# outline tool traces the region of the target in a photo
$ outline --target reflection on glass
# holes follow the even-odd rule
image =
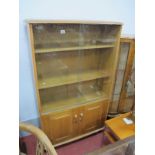
[[[47,89],[40,90],[41,101],[42,101],[45,112],[51,109],[52,106],[53,111],[54,110],[59,110],[59,108],[64,108],[69,106],[73,106],[77,104],[81,104],[89,102],[95,100],[93,101],[97,100],[106,99],[107,97],[104,91],[103,87],[100,86],[99,83],[103,82],[104,79],[97,79],[99,80],[94,80],[86,82],[82,82],[74,84],[69,85],[65,85],[57,87],[55,87]],[[49,108],[50,106],[50,109],[47,108]]]
[[[121,43],[121,47],[119,62],[117,70],[117,73],[115,85],[114,89],[112,102],[111,109],[112,112],[117,112],[119,101],[119,99],[122,87],[124,75],[127,61],[129,50],[130,46],[129,43]],[[117,101],[116,99],[117,97]]]
[[[37,24],[33,26],[33,27],[35,42],[35,49],[48,49],[53,48],[53,50],[55,49],[76,47],[94,45],[98,46],[99,45],[110,45],[115,43],[116,39],[116,35],[119,28],[120,27],[114,26],[105,25],[103,26],[97,25],[77,24],[54,24],[56,25],[50,24]]]
[[[117,54],[115,49],[116,43],[116,39],[118,39],[118,34],[120,30],[120,25],[116,25],[86,24],[47,24],[33,24],[33,30],[34,44],[36,64],[37,70],[38,82],[38,86],[40,97],[41,103],[43,106],[43,111],[45,112],[76,105],[87,103],[91,101],[107,99],[110,94],[111,82],[114,70],[116,54]]]

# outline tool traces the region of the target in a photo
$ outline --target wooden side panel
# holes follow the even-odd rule
[[[35,88],[37,100],[38,102],[37,103],[40,114],[42,110],[42,107],[39,93],[38,86],[38,82],[37,71],[35,57],[34,41],[33,31],[32,24],[28,24],[27,27],[28,25],[29,39],[30,44],[31,48],[32,56],[33,72],[35,85]],[[41,127],[42,125],[42,120],[41,122]]]
[[[108,112],[109,101],[110,102],[109,100],[105,100],[102,104],[103,108],[102,106],[102,126],[104,124],[107,118]]]

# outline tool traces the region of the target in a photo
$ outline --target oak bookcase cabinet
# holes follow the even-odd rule
[[[38,21],[29,21],[28,24],[32,54],[34,73],[36,85],[36,91],[38,102],[38,107],[40,112],[41,126],[44,131],[55,145],[56,146],[78,139],[103,129],[104,121],[107,116],[110,101],[112,94],[119,51],[119,47],[121,28],[121,23],[105,22],[79,21]]]

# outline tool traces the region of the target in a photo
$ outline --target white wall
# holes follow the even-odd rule
[[[134,35],[134,12],[135,14],[134,5],[134,0],[75,0],[20,0],[20,20],[19,24],[20,30],[20,34],[19,38],[20,45],[19,50],[20,48],[20,84],[20,121],[24,121],[34,119],[38,117],[38,114],[36,100],[34,85],[32,68],[31,57],[29,46],[28,37],[25,20],[28,19],[65,19],[92,20],[119,21],[124,23],[123,28],[122,34],[127,34]]]

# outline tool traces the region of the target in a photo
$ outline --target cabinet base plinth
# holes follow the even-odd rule
[[[66,141],[55,144],[54,143],[54,147],[57,147],[62,145],[67,144],[74,141],[81,139],[96,133],[103,130],[105,127],[103,127],[101,128],[88,133],[80,135],[81,136],[77,136],[69,140],[66,140]]]

